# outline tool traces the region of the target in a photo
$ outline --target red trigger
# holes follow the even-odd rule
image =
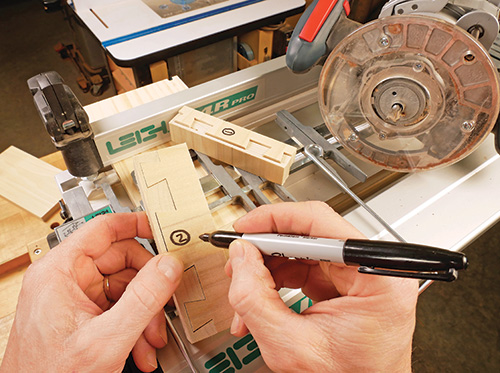
[[[313,41],[326,20],[335,6],[339,0],[319,0],[317,4],[306,22],[300,34],[299,33],[299,38],[305,41],[309,42]],[[348,0],[345,0],[343,4],[344,9],[347,15],[349,14],[350,8]]]

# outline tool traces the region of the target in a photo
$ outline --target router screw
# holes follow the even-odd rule
[[[471,120],[472,121],[467,121],[463,122],[461,127],[464,132],[472,132],[475,127],[475,121]]]
[[[384,35],[385,36],[382,36],[379,40],[379,44],[383,47],[388,47],[390,45],[390,41],[388,37]]]

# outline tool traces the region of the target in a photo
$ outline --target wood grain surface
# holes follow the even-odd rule
[[[0,154],[0,195],[5,198],[28,211],[39,218],[46,219],[58,208],[58,201],[62,198],[54,178],[61,170],[13,146],[11,146]]]

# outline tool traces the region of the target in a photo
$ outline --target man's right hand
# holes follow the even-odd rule
[[[323,262],[290,260],[285,258],[263,257],[255,247],[246,241],[237,239],[230,247],[230,259],[225,270],[232,278],[229,299],[235,313],[231,331],[235,336],[241,336],[250,331],[257,342],[265,362],[273,371],[373,371],[386,372],[411,371],[411,345],[415,322],[415,314],[419,283],[415,280],[360,274],[355,267]],[[243,233],[274,232],[341,239],[354,238],[364,238],[362,234],[324,203],[318,202],[284,203],[261,207],[249,213],[234,224],[235,230]],[[316,303],[300,315],[293,312],[281,300],[278,291],[282,287],[299,288]]]

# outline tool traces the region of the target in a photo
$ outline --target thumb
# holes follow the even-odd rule
[[[232,280],[229,293],[229,301],[236,314],[235,319],[244,323],[256,340],[261,350],[272,347],[276,342],[276,336],[285,334],[291,323],[296,322],[298,316],[285,305],[275,288],[275,283],[271,274],[265,265],[261,254],[256,247],[244,240],[236,240],[231,244],[229,252],[232,275]],[[233,325],[237,324],[233,320]]]
[[[170,254],[161,254],[148,261],[145,265],[130,282],[118,302],[110,309],[97,318],[102,324],[99,331],[99,335],[109,334],[105,337],[123,344],[120,347],[130,351],[140,336],[151,321],[162,309],[171,297],[179,284],[183,273],[183,263]]]

